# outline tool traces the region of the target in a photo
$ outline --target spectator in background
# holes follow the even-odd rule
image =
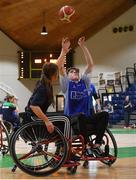
[[[113,113],[113,107],[111,103],[109,101],[104,107],[104,111],[108,112],[109,113]]]
[[[132,105],[128,95],[125,97],[124,106],[124,128],[130,128],[129,124],[130,120],[130,114],[132,110]]]

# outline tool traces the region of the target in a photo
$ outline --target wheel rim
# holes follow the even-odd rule
[[[56,171],[61,167],[65,160],[67,156],[67,144],[64,137],[58,129],[56,127],[54,133],[50,134],[48,132],[44,124],[39,122],[38,123],[31,123],[31,124],[24,127],[20,130],[17,131],[12,139],[11,146],[11,154],[13,158],[13,159],[18,167],[29,174],[41,176],[48,175]],[[17,140],[18,138],[19,136],[19,141]]]

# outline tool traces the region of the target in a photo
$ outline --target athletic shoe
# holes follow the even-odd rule
[[[92,147],[92,151],[96,156],[97,157],[104,157],[104,153],[100,147],[94,147],[93,149]]]
[[[87,148],[85,151],[85,155],[89,157],[94,157],[93,154],[93,153],[90,148]]]

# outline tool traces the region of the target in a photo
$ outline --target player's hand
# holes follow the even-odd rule
[[[99,104],[98,107],[97,111],[99,112],[102,112],[101,106]]]
[[[68,37],[64,37],[62,40],[62,48],[66,55],[68,53],[71,48],[70,47],[71,44],[69,38]]]
[[[52,122],[48,121],[45,122],[48,132],[51,133],[54,131],[54,126]]]
[[[79,46],[83,46],[85,42],[85,37],[83,36],[79,38],[78,43]]]

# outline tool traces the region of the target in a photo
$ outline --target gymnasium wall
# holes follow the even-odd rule
[[[99,72],[107,72],[122,71],[124,74],[126,66],[132,66],[136,61],[136,26],[135,22],[136,16],[136,6],[135,6],[121,16],[92,37],[86,41],[87,45],[92,53],[92,55],[95,64],[94,69],[92,75],[92,81],[96,81]],[[17,51],[21,49],[21,48],[3,33],[0,30],[0,82],[4,83],[12,89],[18,98],[19,107],[20,111],[23,111],[25,107],[33,89],[35,84],[35,80],[18,80],[18,55]],[[135,30],[133,32],[119,33],[114,34],[112,31],[112,28],[120,25],[122,26],[126,25],[130,25],[130,24],[134,25]],[[78,47],[75,51],[74,60],[75,65],[79,67],[83,70],[85,65],[84,61],[82,58],[82,54]],[[60,92],[59,85],[55,83],[54,90],[55,90],[54,95],[58,94]],[[0,100],[6,95],[0,89]],[[52,107],[48,110],[55,111]]]
[[[133,66],[134,63],[136,63],[136,6],[135,6],[131,8],[131,9],[115,20],[92,37],[88,39],[86,43],[89,48],[90,52],[91,51],[95,66],[94,65],[94,69],[92,73],[92,81],[95,81],[98,74],[98,73],[103,72],[111,72],[120,71],[124,74],[126,66]],[[121,26],[124,27],[124,25],[133,25],[134,27],[134,31],[130,31],[119,33],[113,33],[112,29],[114,28],[112,27],[117,27]],[[75,64],[76,66],[80,66],[83,70],[84,66],[80,65],[84,63],[84,59],[80,58],[83,57],[79,48],[76,49],[75,58]]]

